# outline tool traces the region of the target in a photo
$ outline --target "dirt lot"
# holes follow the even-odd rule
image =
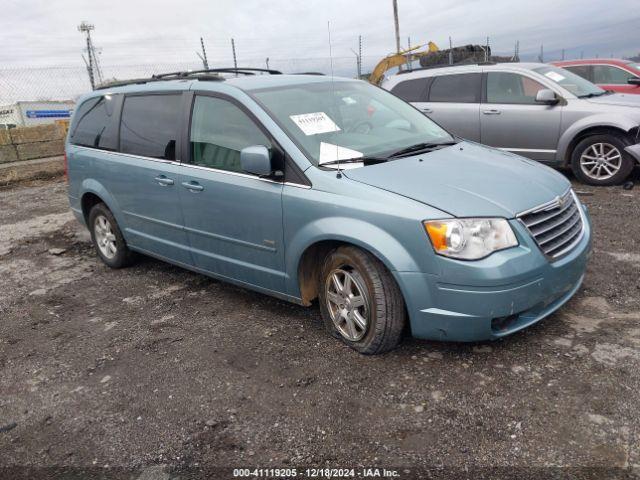
[[[65,470],[71,478],[185,478],[189,476],[232,478],[230,467],[384,467],[397,469],[399,478],[425,478],[425,469],[438,478],[517,475],[521,478],[573,475],[632,478],[640,472],[640,186],[627,192],[620,187],[595,189],[576,185],[591,212],[595,231],[595,248],[583,289],[564,309],[532,328],[499,342],[467,345],[408,340],[397,350],[381,357],[363,357],[324,334],[317,307],[307,309],[235,287],[147,258],[131,268],[114,272],[103,265],[93,253],[87,232],[73,219],[66,202],[64,181],[54,180],[0,189],[0,478],[55,476]]]

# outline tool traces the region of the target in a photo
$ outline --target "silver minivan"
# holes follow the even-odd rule
[[[401,73],[388,78],[382,86],[404,100],[409,102],[445,128],[463,138],[511,152],[558,167],[570,167],[582,182],[594,185],[610,185],[620,183],[626,179],[640,159],[640,96],[618,94],[601,89],[587,80],[559,67],[538,63],[506,63],[502,64],[483,64],[420,69]]]

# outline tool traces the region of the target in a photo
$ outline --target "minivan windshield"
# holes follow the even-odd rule
[[[456,142],[451,135],[413,107],[388,92],[361,81],[323,81],[251,90],[249,94],[270,114],[316,166],[333,162],[364,157],[382,159],[411,147],[416,147],[421,144],[429,146]]]
[[[543,75],[578,97],[582,98],[598,96],[608,93],[589,81],[565,69],[552,66],[542,66],[532,70]]]

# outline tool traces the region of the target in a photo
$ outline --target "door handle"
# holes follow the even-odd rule
[[[433,113],[433,110],[430,108],[423,108],[420,110],[424,113]]]
[[[496,109],[490,109],[486,110],[483,110],[483,114],[488,115],[498,115],[502,112],[500,110]]]
[[[196,192],[203,191],[204,187],[198,183],[193,181],[189,182],[182,182],[182,186],[187,189],[191,191]]]
[[[171,179],[163,175],[158,175],[160,176],[155,177],[155,181],[162,186],[169,186],[174,185],[174,180]]]

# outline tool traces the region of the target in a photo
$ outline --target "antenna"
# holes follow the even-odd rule
[[[329,48],[330,66],[331,78],[332,102],[335,110],[337,107],[335,101],[335,96],[334,75],[333,66],[332,49],[331,38],[330,23],[331,22],[327,21],[328,36]],[[336,147],[336,160],[338,161],[337,166],[338,169],[337,178],[341,178],[342,174],[340,161],[339,154],[339,147],[334,137],[334,143]],[[335,129],[333,135],[335,138]]]

